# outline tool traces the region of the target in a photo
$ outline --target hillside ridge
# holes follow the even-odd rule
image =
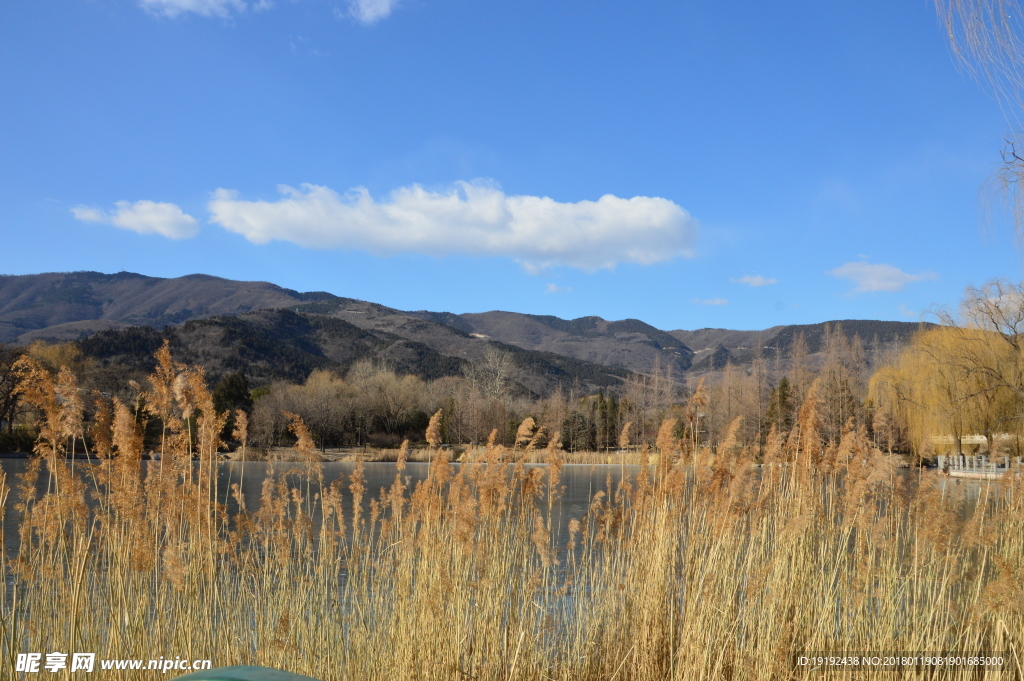
[[[804,325],[781,325],[762,330],[699,329],[663,331],[638,319],[606,320],[595,314],[573,319],[498,310],[478,313],[407,311],[320,291],[300,292],[263,281],[237,281],[199,273],[170,279],[131,273],[70,272],[29,275],[0,275],[0,343],[22,345],[35,341],[81,341],[86,348],[103,339],[117,345],[120,331],[147,327],[162,337],[194,338],[196,329],[218,326],[222,332],[238,324],[255,325],[242,335],[254,338],[269,324],[267,310],[286,310],[320,329],[314,333],[308,329],[290,338],[280,329],[271,335],[279,343],[310,355],[280,360],[292,368],[266,374],[267,379],[299,376],[324,360],[337,370],[358,356],[387,356],[400,341],[417,359],[393,358],[406,371],[435,376],[459,371],[464,362],[480,363],[490,348],[499,346],[539,372],[569,371],[555,383],[586,375],[589,386],[607,385],[606,378],[649,373],[656,367],[679,379],[689,373],[719,369],[727,363],[745,365],[756,357],[785,358],[801,333],[810,354],[821,352],[828,331],[841,328],[848,337],[858,336],[867,349],[904,344],[921,324],[871,320],[841,320]],[[306,336],[338,333],[352,341],[352,328],[366,336],[336,358]],[[553,383],[532,375],[523,385],[532,392],[548,390]],[[315,319],[326,318],[346,324],[324,332],[330,325]],[[152,334],[131,330],[124,337],[155,338]],[[605,377],[594,367],[604,367]]]

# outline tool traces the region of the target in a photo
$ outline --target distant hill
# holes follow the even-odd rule
[[[263,310],[232,317],[220,316],[191,321],[159,330],[149,327],[130,327],[100,332],[76,341],[82,352],[105,366],[125,367],[150,373],[155,363],[153,355],[165,340],[169,341],[176,361],[203,366],[212,379],[243,369],[256,385],[278,380],[301,381],[316,369],[347,370],[358,358],[388,359],[401,373],[416,373],[432,378],[459,372],[462,362],[454,358],[445,357],[399,338],[372,334],[340,320],[296,314],[287,310]]]
[[[839,320],[815,324],[777,326],[761,331],[713,329],[662,331],[639,320],[608,321],[595,316],[564,320],[557,317],[505,312],[455,314],[417,311],[403,314],[436,321],[477,336],[498,340],[526,348],[548,351],[592,362],[625,368],[637,373],[649,373],[656,364],[679,378],[687,373],[720,369],[730,362],[739,365],[749,364],[758,353],[767,359],[788,357],[797,336],[803,334],[809,355],[813,356],[823,351],[827,328],[840,331],[849,338],[859,337],[867,353],[907,342],[922,325],[918,323],[865,320]]]
[[[668,332],[694,350],[692,367],[696,370],[706,370],[720,368],[730,361],[735,364],[747,364],[759,353],[765,358],[788,357],[798,335],[803,335],[808,353],[813,355],[824,351],[826,329],[831,328],[833,332],[840,331],[849,338],[858,337],[868,353],[905,343],[921,328],[935,325],[926,323],[866,320],[836,320],[817,324],[776,326],[762,331],[743,331],[707,328],[694,331],[676,330]]]
[[[419,311],[407,314],[455,326],[472,334],[501,341],[529,349],[547,351],[601,364],[620,367],[641,373],[649,372],[656,363],[680,377],[692,365],[693,352],[685,343],[667,333],[636,319],[610,321],[594,316],[566,320],[556,317],[497,311],[457,315]]]
[[[265,282],[240,282],[199,274],[170,279],[164,279],[126,272],[108,275],[95,272],[73,272],[0,277],[0,343],[26,343],[38,338],[52,340],[72,340],[97,331],[126,326],[143,325],[157,328],[211,315],[235,315],[261,309],[286,307],[331,296],[325,293],[300,293]]]
[[[329,369],[343,374],[359,359],[382,361],[400,374],[412,374],[428,379],[461,374],[467,359],[437,352],[427,345],[383,330],[368,331],[342,320],[322,315],[298,313],[288,309],[254,311],[233,317],[219,316],[190,321],[159,330],[148,327],[130,327],[103,331],[75,341],[85,355],[97,361],[101,373],[109,374],[111,386],[123,383],[125,373],[140,376],[150,373],[155,366],[154,353],[167,339],[176,361],[203,366],[212,382],[229,373],[244,371],[255,387],[278,380],[301,382],[315,369]],[[575,385],[594,391],[619,385],[628,372],[547,353],[528,351],[512,346],[486,341],[481,344],[509,353],[515,368],[512,378],[521,394],[535,397],[548,394],[558,386],[569,388]]]
[[[921,327],[917,323],[856,320],[773,327],[762,331],[711,329],[663,331],[636,319],[612,321],[593,316],[567,320],[558,317],[498,311],[457,314],[449,312],[406,311],[323,292],[302,293],[264,282],[240,282],[199,274],[169,280],[130,273],[73,272],[0,277],[0,343],[24,344],[37,340],[78,342],[83,351],[114,370],[142,370],[161,341],[168,338],[180,360],[205,365],[211,377],[244,368],[256,384],[280,379],[300,380],[318,367],[343,371],[359,358],[380,358],[400,371],[429,378],[460,373],[467,362],[480,363],[492,347],[513,355],[521,389],[543,395],[558,385],[590,389],[613,388],[631,373],[649,373],[656,365],[677,379],[734,364],[745,365],[758,355],[769,359],[787,357],[798,334],[802,334],[812,355],[822,350],[827,326],[860,338],[868,351],[904,343]]]

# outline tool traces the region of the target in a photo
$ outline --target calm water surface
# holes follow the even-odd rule
[[[613,489],[624,475],[633,482],[641,470],[640,466],[565,464],[562,470],[559,483],[563,490],[552,506],[553,526],[556,530],[556,543],[566,540],[568,521],[583,516],[597,490],[608,490],[609,476]],[[232,484],[240,484],[247,509],[251,512],[257,511],[264,481],[275,472],[302,471],[304,466],[298,463],[224,462],[218,465],[218,483],[220,500],[227,502],[229,513],[237,512],[237,504],[228,492]],[[20,515],[13,507],[20,501],[16,477],[27,469],[28,459],[1,459],[0,467],[7,475],[8,486],[12,488],[7,500],[4,517],[4,544],[10,556],[17,550]],[[390,487],[397,473],[396,463],[364,463],[366,491],[363,500],[363,510],[368,512],[370,500],[377,497],[381,489]],[[993,482],[940,477],[941,484],[949,490],[963,490],[965,498],[963,513],[968,516],[985,489]],[[325,487],[340,479],[344,485],[345,513],[350,520],[352,499],[348,491],[350,475],[356,467],[355,463],[327,462],[322,464]],[[403,475],[409,487],[427,477],[429,463],[408,463]],[[73,467],[88,479],[88,471],[94,464],[76,460]],[[903,469],[898,474],[908,477],[912,485],[917,482],[922,471]],[[37,484],[38,492],[45,491],[50,479],[44,468]],[[301,475],[291,476],[291,485],[306,484]],[[546,511],[547,500],[542,498],[536,502]],[[143,466],[160,466],[159,462],[146,461]],[[319,525],[319,511],[314,513],[314,524]],[[923,476],[937,476],[935,471],[925,471]],[[508,464],[507,469],[512,474],[513,466]],[[452,464],[456,471],[461,464]],[[527,468],[540,466],[534,463]]]
[[[639,466],[567,464],[562,469],[559,486],[565,488],[552,507],[554,525],[558,530],[556,540],[565,537],[568,520],[581,517],[586,511],[594,494],[599,490],[606,490],[609,475],[614,488],[624,474],[632,480],[640,470]],[[227,501],[229,513],[237,512],[237,505],[228,492],[232,484],[240,484],[248,512],[258,511],[263,481],[275,472],[303,471],[303,463],[225,462],[218,465],[218,482],[220,501]],[[9,555],[17,550],[17,531],[21,518],[13,507],[20,502],[16,476],[25,472],[30,462],[26,459],[2,459],[0,467],[7,475],[8,486],[12,488],[7,500],[4,518],[4,543]],[[391,486],[398,471],[395,463],[363,463],[366,490],[362,506],[368,512],[370,500],[377,497],[381,489]],[[341,478],[344,486],[345,512],[350,519],[352,498],[348,491],[349,477],[356,467],[355,463],[328,462],[322,464],[325,487]],[[409,487],[427,477],[429,463],[408,463],[403,475]],[[96,465],[83,461],[74,461],[74,468],[88,478],[89,468]],[[40,493],[46,490],[50,478],[44,468],[36,486]],[[301,483],[305,488],[305,481],[297,475],[291,477],[293,486]],[[145,461],[142,466],[160,466],[159,462]],[[547,499],[539,499],[537,504],[546,508]],[[315,512],[314,523],[319,524],[319,513]],[[456,471],[461,464],[452,464]],[[508,465],[510,476],[514,467]],[[535,463],[526,468],[538,467]]]

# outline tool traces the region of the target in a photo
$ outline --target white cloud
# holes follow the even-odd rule
[[[730,302],[726,299],[720,298],[715,298],[711,299],[692,299],[690,303],[702,305],[723,306],[728,304]]]
[[[731,279],[730,283],[739,283],[748,285],[752,287],[758,287],[776,284],[778,280],[774,278],[766,278],[760,275],[746,275],[737,279]]]
[[[228,17],[234,12],[243,12],[250,8],[256,11],[268,10],[272,5],[271,0],[254,0],[250,2],[243,0],[138,0],[141,7],[154,14],[173,17],[189,12],[208,17]]]
[[[904,290],[907,284],[920,281],[938,278],[936,274],[931,272],[924,272],[917,274],[910,274],[888,264],[872,264],[865,262],[849,262],[827,273],[836,277],[848,279],[856,283],[853,293],[866,292],[894,292]]]
[[[394,190],[385,201],[376,201],[365,188],[355,188],[342,196],[328,187],[306,184],[301,189],[279,186],[284,197],[276,201],[242,201],[233,190],[216,189],[208,205],[212,221],[259,244],[280,240],[318,249],[360,249],[379,254],[413,252],[440,255],[456,254],[510,257],[535,274],[554,264],[589,270],[614,267],[618,263],[649,264],[691,255],[698,222],[678,205],[664,198],[636,197],[627,200],[607,194],[596,201],[565,203],[538,196],[507,196],[495,185],[479,182],[459,182],[447,192],[432,192],[415,185]]]
[[[390,15],[394,8],[397,4],[397,0],[349,0],[349,13],[359,21],[365,24],[372,24]]]
[[[901,303],[899,306],[900,314],[905,317],[912,318],[921,318],[921,314],[915,311],[908,308],[905,304]]]
[[[568,293],[572,291],[572,287],[563,287],[559,286],[554,283],[547,283],[545,290],[545,294]]]
[[[86,222],[103,223],[144,234],[157,234],[173,239],[182,239],[195,236],[198,232],[198,224],[195,218],[185,213],[175,204],[142,200],[132,203],[121,201],[116,203],[117,208],[112,214],[93,207],[77,206],[70,210],[75,218]]]

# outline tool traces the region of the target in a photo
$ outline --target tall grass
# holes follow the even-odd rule
[[[402,453],[391,488],[372,493],[360,464],[347,479],[326,485],[310,437],[297,417],[292,425],[304,463],[276,464],[263,485],[258,507],[248,508],[238,486],[218,490],[215,471],[222,419],[215,416],[199,371],[176,366],[165,353],[148,399],[149,410],[161,423],[161,461],[143,465],[141,428],[131,405],[100,406],[90,437],[99,464],[73,467],[62,455],[82,429],[81,406],[66,398],[70,376],[54,379],[37,367],[23,366],[26,393],[44,413],[38,456],[22,478],[0,484],[0,503],[16,484],[22,518],[17,554],[2,559],[9,585],[2,597],[2,677],[10,678],[17,652],[96,652],[98,657],[147,659],[169,655],[280,668],[327,680],[405,679],[537,680],[792,679],[791,654],[803,652],[871,652],[1006,651],[1016,669],[1004,678],[1019,678],[1024,618],[1024,496],[1017,480],[985,486],[974,513],[967,513],[964,496],[928,478],[908,479],[858,431],[848,431],[839,447],[822,450],[815,435],[814,404],[802,411],[801,423],[785,442],[773,434],[763,469],[729,438],[714,452],[673,443],[667,427],[658,462],[595,494],[587,513],[562,528],[552,526],[563,458],[556,446],[540,453],[489,446],[458,467],[435,447],[427,479],[411,486]],[[155,672],[96,672],[90,679],[153,679]],[[526,456],[542,455],[548,466],[524,467]],[[960,672],[942,678],[975,678]],[[227,496],[238,509],[228,514]]]

